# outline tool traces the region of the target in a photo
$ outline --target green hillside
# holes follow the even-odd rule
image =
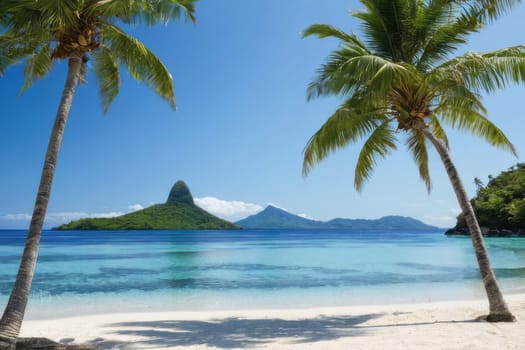
[[[495,177],[490,176],[486,186],[478,179],[475,180],[478,187],[476,196],[471,201],[480,225],[486,235],[501,236],[517,234],[525,234],[525,164],[521,163],[502,173]],[[459,215],[456,227],[446,234],[468,234],[465,221],[463,215]]]
[[[89,218],[73,221],[55,228],[57,230],[168,230],[219,229],[239,229],[239,227],[231,223],[221,219],[207,212],[194,204],[192,195],[189,189],[183,181],[178,181],[173,187],[165,204],[159,204],[128,214],[113,218]]]
[[[235,224],[247,229],[318,229],[323,228],[323,222],[316,221],[304,218],[290,213],[282,209],[269,205],[262,211],[239,221]]]

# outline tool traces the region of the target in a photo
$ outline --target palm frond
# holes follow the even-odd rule
[[[430,193],[432,186],[428,164],[429,159],[425,136],[424,133],[416,129],[412,129],[407,140],[406,144],[409,151],[412,155],[415,162],[418,168],[419,175],[421,179],[425,184],[428,192]],[[436,135],[439,139],[443,140],[443,135],[438,136]],[[446,135],[445,138],[446,141]]]
[[[93,65],[95,74],[99,83],[99,91],[102,102],[104,113],[107,113],[112,102],[116,97],[118,95],[120,83],[120,72],[119,67],[111,50],[104,46],[102,46],[93,53],[94,64]]]
[[[352,13],[352,16],[361,20],[362,29],[368,44],[376,54],[389,60],[396,61],[403,60],[402,53],[401,43],[403,27],[402,17],[403,9],[400,5],[400,1],[393,0],[362,0],[363,5],[366,7],[366,11]]]
[[[435,114],[432,114],[430,117],[429,125],[433,134],[435,135],[435,137],[442,141],[446,148],[449,148],[449,143],[448,138],[439,120]]]
[[[49,36],[45,33],[41,33],[38,35],[27,35],[24,33],[18,33],[10,29],[0,35],[0,75],[10,66],[18,64],[35,55],[35,52],[45,46],[49,46],[50,41]]]
[[[426,79],[431,86],[433,86],[434,95],[438,97],[438,105],[448,104],[474,110],[484,114],[488,113],[482,102],[482,96],[468,88],[465,84],[466,83],[462,75],[452,71],[446,72],[451,74],[440,74],[444,72],[440,72],[437,74],[430,74],[426,76]]]
[[[194,22],[196,21],[195,12],[195,7],[194,3],[198,0],[163,0],[154,2],[148,1],[141,1],[146,3],[145,4],[140,12],[143,21],[147,24],[152,25],[157,23],[160,21],[166,23],[173,19],[177,20],[181,18]]]
[[[408,78],[410,74],[409,70],[404,64],[394,62],[372,54],[361,46],[353,45],[346,45],[341,48],[336,50],[328,57],[327,61],[318,71],[318,73],[308,88],[308,99],[321,96],[330,95],[340,95],[344,96],[352,93],[358,89],[364,86],[368,87],[378,95],[384,95],[400,80]]]
[[[497,19],[508,12],[521,3],[521,0],[456,0],[455,2],[464,8],[464,16],[468,16],[473,17],[485,23],[489,23]]]
[[[117,27],[109,24],[104,26],[103,37],[104,43],[112,52],[118,62],[125,65],[133,78],[144,83],[154,90],[157,94],[167,101],[175,109],[175,100],[174,95],[173,80],[171,75],[165,66],[156,55],[155,55],[138,40],[128,35]]]
[[[331,53],[324,64],[317,70],[317,75],[310,84],[307,91],[308,100],[321,96],[332,95],[345,95],[349,94],[357,89],[362,85],[356,76],[354,76],[352,71],[344,70],[345,66],[350,59],[372,54],[367,50],[358,45],[349,44]]]
[[[306,176],[314,166],[324,159],[330,154],[364,137],[374,131],[377,126],[384,122],[386,118],[382,109],[376,109],[368,108],[362,109],[357,106],[355,100],[349,100],[338,109],[309,140],[304,150],[303,171],[303,175]]]
[[[430,70],[435,64],[443,61],[449,57],[449,55],[457,50],[459,46],[467,43],[467,36],[472,33],[477,31],[482,25],[475,18],[463,17],[450,19],[449,23],[441,24],[426,35],[426,39],[416,64],[421,70]],[[449,13],[442,15],[450,17]]]
[[[347,44],[355,45],[362,48],[363,51],[368,51],[365,45],[356,35],[352,34],[348,34],[341,30],[333,26],[328,25],[324,24],[314,24],[309,27],[302,33],[303,37],[307,37],[315,35],[319,38],[323,38],[332,37],[339,39],[343,42]]]
[[[0,35],[0,76],[7,67],[31,55],[26,70],[27,79],[24,89],[28,87],[34,78],[40,77],[44,68],[51,64],[42,60],[46,55],[39,51],[42,46],[51,51],[51,59],[64,59],[78,54],[88,57],[99,47],[103,46],[109,49],[117,65],[125,65],[133,78],[146,84],[175,108],[174,91],[172,77],[163,63],[138,40],[124,33],[115,23],[142,23],[153,24],[183,17],[194,21],[195,0],[136,0],[132,1],[114,0],[68,0],[46,1],[22,0],[2,0],[0,6],[2,31]],[[109,63],[109,55],[102,49],[99,63],[107,67],[96,66],[98,70],[106,75],[101,84],[102,103],[106,112],[118,89],[118,75],[113,65]],[[13,43],[6,43],[9,38]]]
[[[80,22],[78,19],[79,1],[63,0],[55,0],[53,1],[33,1],[34,4],[32,8],[38,12],[41,18],[45,19],[45,24],[53,31],[64,32],[72,28],[76,29],[80,29]]]
[[[481,96],[467,88],[464,84],[466,83],[462,76],[451,77],[443,74],[438,74],[430,79],[437,79],[442,78],[439,88],[439,98],[430,123],[433,129],[435,136],[439,138],[446,144],[449,143],[439,135],[444,135],[438,119],[456,129],[469,132],[484,139],[490,144],[510,151],[516,155],[514,147],[501,130],[494,125],[486,116],[487,111],[481,101]]]
[[[32,85],[33,81],[41,78],[45,75],[50,71],[52,67],[51,50],[49,45],[46,45],[36,50],[29,58],[27,62],[24,70],[25,78],[25,82],[20,92],[21,93],[28,89]]]
[[[156,1],[142,0],[136,0],[132,1],[126,0],[99,0],[87,9],[88,13],[99,15],[109,18],[117,18],[127,24],[140,24],[153,25],[159,22],[166,23],[173,19],[178,19],[182,18],[194,22],[196,21],[195,12],[195,2],[198,0],[160,0]]]
[[[355,171],[354,185],[357,191],[361,191],[363,185],[371,176],[375,167],[380,159],[384,159],[388,155],[394,150],[397,149],[396,144],[396,138],[393,130],[390,125],[390,120],[387,120],[375,128],[364,144],[361,150],[356,164]]]
[[[469,89],[474,89],[478,91],[484,91],[489,93],[505,87],[512,83],[525,83],[525,44],[498,50],[486,53],[469,53],[448,61],[434,69],[432,73],[437,76],[454,76],[464,84]]]
[[[443,104],[434,111],[440,117],[441,121],[449,125],[455,129],[469,132],[474,135],[484,139],[485,141],[494,146],[511,152],[515,155],[517,155],[516,149],[510,141],[502,131],[486,117],[478,112],[471,109],[456,105],[447,104]]]
[[[0,77],[8,67],[17,63],[18,63],[25,58],[30,55],[32,51],[26,50],[22,48],[18,45],[18,41],[14,40],[11,35],[3,33],[5,34],[0,34]]]
[[[374,55],[371,56],[364,57],[363,62],[359,62],[358,68],[361,67],[364,69],[376,70],[375,74],[373,74],[367,85],[379,95],[386,94],[392,90],[398,82],[415,77],[411,76],[410,66],[400,63],[396,63],[386,60]],[[372,73],[371,71],[366,73]]]

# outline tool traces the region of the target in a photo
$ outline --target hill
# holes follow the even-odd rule
[[[346,219],[338,218],[326,222],[307,219],[270,205],[261,212],[236,222],[237,225],[247,229],[360,229],[365,230],[369,229],[386,230],[433,230],[438,227],[427,225],[413,218],[397,216],[387,216],[376,220],[354,219]]]
[[[309,229],[324,228],[324,223],[323,222],[307,219],[290,213],[282,209],[269,205],[262,211],[237,222],[236,224],[244,228],[254,228],[258,229],[260,228],[271,229],[275,228],[284,229]]]
[[[501,173],[495,177],[489,176],[489,180],[486,186],[478,179],[474,179],[478,187],[476,195],[471,202],[484,235],[489,236],[525,236],[525,164],[521,163]],[[445,233],[449,235],[467,235],[469,234],[465,220],[461,213],[457,219],[456,226]]]
[[[369,220],[370,219],[343,219],[339,218],[326,222],[328,228],[361,229],[395,230],[434,230],[439,228],[434,226],[428,225],[416,219],[408,217],[398,216],[386,216],[381,218]]]
[[[73,221],[55,228],[57,230],[182,230],[205,229],[239,229],[240,227],[217,217],[207,212],[194,204],[193,198],[189,189],[183,181],[178,181],[171,190],[167,201],[163,204],[157,204],[141,210],[124,215],[112,218],[89,218]]]

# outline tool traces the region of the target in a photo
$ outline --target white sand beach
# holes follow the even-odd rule
[[[306,309],[173,312],[134,313],[95,315],[61,319],[26,321],[23,326],[22,336],[31,337],[43,336],[65,343],[94,343],[101,349],[200,349],[321,349],[325,350],[372,349],[476,349],[525,349],[525,294],[507,295],[507,301],[518,320],[514,323],[498,323],[476,322],[475,318],[487,312],[486,300],[434,302],[420,304],[406,304]]]

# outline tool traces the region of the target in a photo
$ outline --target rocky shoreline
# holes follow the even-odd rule
[[[525,237],[525,228],[521,228],[516,230],[514,230],[491,228],[482,227],[481,230],[484,237]],[[455,227],[450,229],[445,232],[445,235],[450,236],[469,236],[470,234],[467,227]]]

